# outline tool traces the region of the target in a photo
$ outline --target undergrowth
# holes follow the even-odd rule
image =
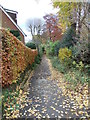
[[[63,73],[64,77],[64,80],[69,83],[70,83],[70,86],[66,86],[68,87],[75,90],[77,88],[75,87],[79,85],[77,84],[83,84],[81,85],[88,84],[90,80],[90,79],[89,75],[87,75],[89,74],[84,71],[80,71],[77,69],[73,67],[68,66],[68,67],[64,64],[63,64],[59,61],[58,57],[51,57],[50,55],[49,59],[51,59],[52,66],[62,73]]]

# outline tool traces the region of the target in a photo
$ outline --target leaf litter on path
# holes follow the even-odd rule
[[[69,89],[71,85],[71,83],[69,87],[69,83],[64,80],[64,75],[57,70],[58,69],[53,68],[51,63],[50,59],[47,58],[48,64],[49,64],[49,68],[51,72],[51,76],[48,77],[48,80],[56,80],[57,81],[57,85],[62,89],[64,97],[65,96],[69,96],[71,100],[75,102],[76,103],[74,109],[79,108],[79,109],[83,109],[83,108],[86,110],[90,109],[89,108],[89,94],[88,90],[89,88],[88,84],[84,84],[83,86],[80,84],[78,84],[78,88],[77,89],[79,90],[76,91]],[[80,114],[85,113],[86,116],[89,117],[88,113],[85,111],[83,113],[83,110],[78,112]],[[77,112],[75,113],[77,114]]]
[[[87,113],[86,109],[88,109],[88,94],[87,89],[88,91],[88,86],[86,85],[84,86],[82,91],[78,92],[74,91],[70,89],[70,90],[65,87],[69,85],[66,81],[65,83],[65,81],[62,73],[58,72],[57,70],[52,67],[50,60],[46,58],[45,58],[43,62],[46,60],[50,70],[51,74],[52,75],[49,75],[45,74],[45,78],[44,80],[44,72],[43,69],[44,69],[43,67],[40,74],[38,69],[38,77],[36,74],[36,78],[38,82],[39,80],[39,83],[33,86],[32,85],[29,79],[26,84],[25,91],[20,90],[19,93],[20,93],[18,98],[17,99],[17,104],[19,104],[19,109],[15,110],[12,113],[11,117],[10,117],[10,113],[7,112],[7,118],[19,118],[25,117],[27,116],[33,118],[33,117],[38,118],[46,118],[44,117],[50,118],[52,115],[53,119],[55,116],[59,118],[62,118],[66,116],[69,118],[70,118],[74,115],[76,115],[78,118],[81,114],[81,116],[89,117],[88,113]],[[44,85],[39,87],[38,84],[40,84],[40,80],[41,78],[41,83],[45,83],[45,87]],[[31,89],[34,94],[33,96],[29,98],[28,96],[30,96],[31,92],[30,93]],[[79,90],[81,90],[82,86],[80,84],[79,86]],[[31,75],[35,77],[35,73],[34,73]],[[40,92],[41,96],[38,96],[39,92]],[[63,101],[60,102],[60,101],[63,97]],[[44,67],[43,63],[40,65]],[[38,90],[38,93],[37,94],[33,92],[37,92]],[[43,94],[43,92],[44,88],[46,91],[45,90]],[[33,78],[33,82],[35,79],[35,78]],[[54,93],[52,93],[53,91],[55,89]],[[50,96],[52,97],[54,98],[50,98]],[[22,112],[24,109],[24,113]],[[58,87],[58,88],[55,87],[59,86]],[[51,91],[48,91],[50,90],[51,88]],[[71,113],[71,114],[68,113],[72,112]],[[83,110],[84,107],[84,112]],[[45,70],[47,70],[46,68]],[[59,89],[60,87],[60,91]],[[40,90],[41,88],[41,92]],[[71,102],[70,100],[71,98]],[[72,103],[72,107],[71,105]],[[46,63],[45,64],[46,66]]]

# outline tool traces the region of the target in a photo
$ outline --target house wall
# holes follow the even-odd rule
[[[14,30],[18,30],[20,33],[22,40],[22,41],[25,45],[24,36],[19,30],[13,23],[4,13],[2,10],[2,19],[3,23],[2,21],[2,27],[5,28],[9,28]]]

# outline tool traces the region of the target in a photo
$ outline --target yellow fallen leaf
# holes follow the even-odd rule
[[[20,94],[22,94],[22,90],[20,88]]]
[[[81,104],[79,108],[82,109],[83,108],[83,104],[82,106]]]
[[[82,114],[83,114],[83,111],[80,111],[77,113]]]

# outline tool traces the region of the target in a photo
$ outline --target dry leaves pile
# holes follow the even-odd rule
[[[17,86],[15,91],[11,92],[13,93],[10,92],[10,95],[8,95],[6,102],[3,103],[4,107],[4,108],[5,114],[4,112],[3,117],[8,118],[6,119],[11,119],[20,117],[19,110],[20,106],[22,103],[22,101],[24,101],[26,97],[27,92],[25,92],[28,87],[30,78],[32,77],[33,73],[34,72],[30,70],[28,71],[27,72],[25,76],[24,75],[24,79],[23,82],[19,85],[21,86]],[[26,81],[26,83],[23,83],[27,78],[29,79]],[[3,99],[5,99],[3,95],[2,98]],[[23,86],[23,91],[22,89]]]

